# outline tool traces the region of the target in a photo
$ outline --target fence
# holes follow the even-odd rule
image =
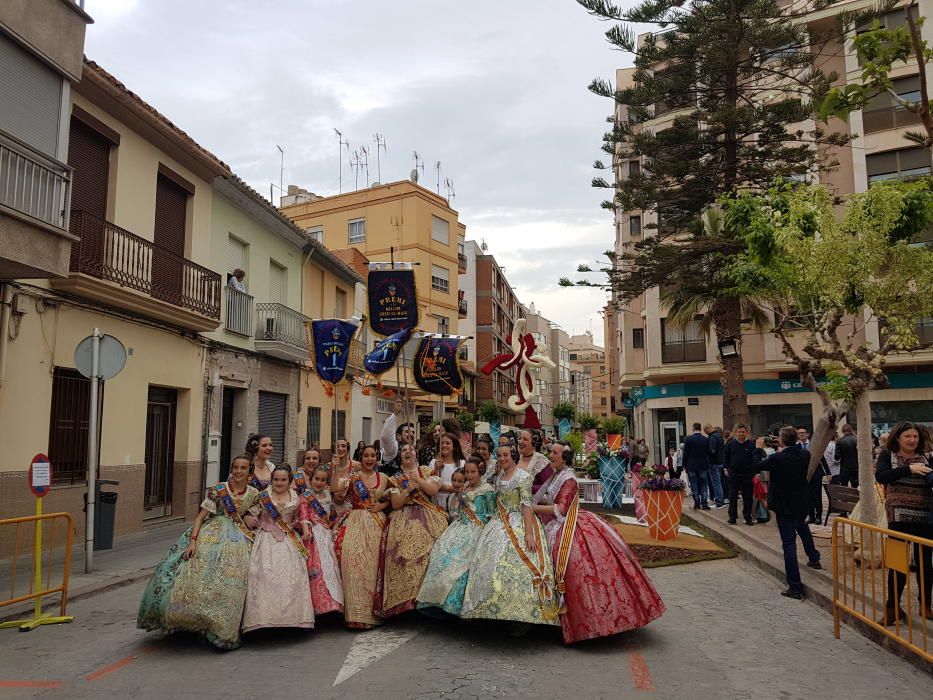
[[[0,131],[0,205],[6,206],[39,221],[63,230],[68,228],[68,208],[70,199],[71,169],[67,166],[39,153]]]
[[[834,635],[839,639],[841,618],[844,613],[933,664],[930,642],[933,628],[925,616],[931,602],[925,592],[926,574],[923,563],[933,550],[933,540],[898,532],[839,517],[833,522],[832,541],[834,592]],[[897,608],[887,612],[888,591],[894,576],[905,577],[906,583]]]

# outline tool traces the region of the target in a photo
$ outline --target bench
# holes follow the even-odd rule
[[[848,516],[854,509],[859,500],[859,493],[858,489],[853,487],[829,484],[824,484],[824,488],[828,498],[828,506],[824,526],[828,523],[830,514],[835,513]]]

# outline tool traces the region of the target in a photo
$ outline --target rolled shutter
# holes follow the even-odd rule
[[[234,270],[239,269],[246,271],[246,245],[232,236],[228,237],[227,260],[227,272],[232,274]]]
[[[72,118],[70,130],[68,164],[74,169],[71,205],[72,209],[82,210],[105,220],[107,213],[107,192],[109,177],[109,166],[111,143],[108,139],[79,120]]]
[[[278,465],[284,460],[286,415],[287,405],[287,395],[271,392],[260,391],[258,397],[258,431],[260,435],[267,435],[271,437],[273,445],[272,462]]]
[[[0,31],[0,122],[6,131],[30,146],[52,158],[56,158],[60,123],[63,80],[58,74]]]

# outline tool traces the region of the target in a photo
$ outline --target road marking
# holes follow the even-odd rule
[[[57,688],[62,686],[63,682],[61,681],[6,681],[0,680],[0,688]]]
[[[131,663],[139,657],[145,654],[150,653],[155,650],[149,648],[142,648],[137,653],[127,656],[116,661],[85,676],[84,680],[88,682],[92,682],[117,671]]]
[[[641,653],[637,651],[633,651],[628,654],[629,666],[634,688],[640,690],[651,691],[655,690],[647,663]]]
[[[424,628],[416,628],[404,630],[380,627],[369,631],[358,633],[333,684],[334,687],[376,662],[401,646],[422,632]]]

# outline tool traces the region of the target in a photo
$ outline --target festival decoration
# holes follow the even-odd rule
[[[649,478],[646,472],[651,468],[642,469],[644,479],[640,485],[640,489],[645,506],[645,518],[648,526],[649,536],[656,540],[661,541],[673,539],[678,536],[685,490],[685,483],[678,479],[668,479],[657,475],[657,471]]]
[[[358,320],[328,319],[311,321],[310,328],[310,346],[312,353],[313,368],[323,382],[333,385],[339,382],[344,378],[348,361],[351,342],[358,328]]]
[[[373,376],[379,376],[394,366],[405,344],[411,336],[411,328],[406,328],[378,342],[372,351],[364,356],[364,368]]]
[[[495,357],[480,369],[484,374],[489,375],[496,369],[506,370],[514,367],[516,372],[516,393],[509,397],[508,402],[510,409],[514,411],[525,411],[524,429],[541,429],[541,424],[530,400],[536,395],[536,388],[532,370],[542,367],[555,368],[555,364],[548,356],[540,352],[532,334],[528,333],[522,334],[526,324],[526,318],[519,318],[514,323],[512,332],[508,339],[512,350],[511,354],[501,354]]]
[[[369,310],[369,322],[373,331],[380,335],[390,336],[403,330],[415,328],[418,324],[419,314],[416,295],[414,271],[410,263],[370,263],[367,283]]]
[[[559,439],[563,440],[572,430],[572,425],[569,419],[563,418],[559,420],[558,429]]]
[[[416,352],[413,370],[415,382],[426,392],[442,396],[452,395],[460,392],[463,382],[460,370],[457,350],[463,338],[459,336],[450,336],[427,334],[422,339]]]
[[[489,423],[489,434],[493,444],[493,451],[497,448],[501,434],[501,423],[498,421],[493,421]]]

